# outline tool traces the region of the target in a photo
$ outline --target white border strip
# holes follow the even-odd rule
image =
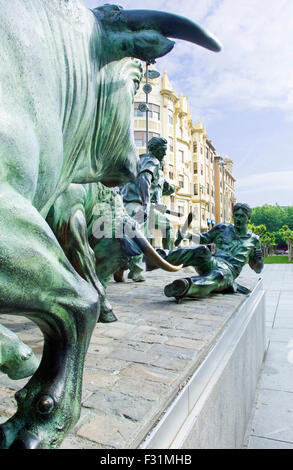
[[[141,449],[180,449],[193,426],[196,419],[207,397],[225,368],[240,340],[264,295],[261,279],[257,285],[246,301],[240,307],[232,319],[231,319],[211,350],[168,409],[163,417],[157,424],[148,437],[143,441],[139,447]]]

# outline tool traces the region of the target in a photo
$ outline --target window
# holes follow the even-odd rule
[[[202,163],[201,166],[201,175],[203,175],[204,171]]]
[[[173,152],[174,150],[174,141],[172,137],[169,137],[169,148],[170,152]]]
[[[178,201],[178,212],[181,212],[179,213],[184,214],[185,212],[185,206],[184,201]]]
[[[198,184],[194,184],[194,195],[198,195]]]
[[[137,117],[144,117],[145,115],[145,113],[141,112],[138,108],[140,104],[141,103],[135,102],[134,105],[134,116]]]
[[[209,196],[209,183],[206,184],[207,193]]]
[[[172,180],[174,180],[174,169],[173,165],[170,164],[169,167],[169,178]]]
[[[181,175],[179,175],[179,179],[178,183],[179,181],[179,186],[180,188],[184,188],[184,177]]]
[[[197,142],[193,142],[193,152],[196,153],[197,153]]]
[[[171,210],[175,210],[175,198],[174,196],[170,196]]]
[[[146,132],[140,131],[134,131],[134,135],[135,145],[138,147],[145,147],[146,145]],[[149,140],[154,137],[160,137],[160,135],[156,133],[152,132],[149,132],[148,135],[148,140]]]
[[[153,104],[149,103],[148,105],[149,109],[149,118],[160,121],[160,106]],[[134,116],[137,117],[145,117],[146,113],[139,110],[139,105],[142,103],[136,102],[134,104]]]
[[[173,113],[173,111],[169,110],[168,118],[169,122],[170,123],[168,124],[173,126],[174,122]]]
[[[182,164],[184,163],[184,152],[180,150],[179,151],[179,159]]]
[[[197,163],[194,163],[194,174],[197,174],[198,172]]]
[[[160,121],[160,106],[154,104],[150,104],[148,105],[150,110],[149,115],[150,118],[156,120]]]
[[[145,134],[144,132],[136,131],[135,130],[134,135],[135,145],[138,147],[142,147],[144,146],[145,138]]]

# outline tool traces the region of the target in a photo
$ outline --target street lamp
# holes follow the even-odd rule
[[[201,191],[205,189],[205,188],[206,187],[201,184],[199,184],[199,193],[200,209],[200,232],[201,234],[202,222],[202,217],[201,202]]]
[[[148,96],[150,92],[151,94],[152,88],[152,87],[149,83],[149,79],[154,79],[160,77],[160,73],[156,70],[153,69],[149,70],[149,65],[154,64],[157,62],[154,60],[150,60],[146,62],[146,71],[145,75],[146,79],[146,82],[143,88],[143,90],[146,96],[146,102],[144,103],[140,103],[139,107],[138,107],[141,112],[145,112],[146,114],[146,153],[148,153],[148,143],[149,137],[148,139],[149,131],[149,114],[150,110],[148,105],[149,103]]]
[[[223,195],[223,212],[224,224],[225,222],[225,183],[224,166],[227,164],[221,156],[221,160],[218,165],[222,167],[222,177]]]

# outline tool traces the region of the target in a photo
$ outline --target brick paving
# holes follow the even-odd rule
[[[245,299],[243,294],[215,294],[204,300],[185,299],[180,305],[164,296],[162,287],[176,278],[190,275],[189,269],[178,273],[167,273],[160,270],[147,273],[147,280],[143,283],[136,283],[128,280],[124,283],[111,282],[108,289],[108,295],[119,321],[111,324],[97,324],[92,337],[85,364],[81,419],[61,446],[65,449],[87,449],[91,448],[116,449],[137,448],[171,403],[187,380],[193,373],[204,358],[227,323]],[[23,341],[30,345],[39,357],[42,352],[42,336],[40,330],[26,318],[3,315],[0,318],[1,323],[16,332]],[[4,421],[16,411],[14,392],[26,384],[27,380],[11,381],[6,375],[0,374],[0,422]],[[259,277],[250,270],[245,268],[238,281],[247,287],[252,289],[256,284]]]

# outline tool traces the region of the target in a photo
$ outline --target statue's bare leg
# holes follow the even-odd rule
[[[96,291],[74,271],[64,254],[50,228],[34,207],[24,198],[14,191],[6,188],[0,198],[0,234],[1,271],[0,278],[0,306],[3,313],[26,316],[39,326],[44,336],[44,349],[40,366],[25,387],[16,394],[18,406],[16,414],[0,427],[0,448],[51,448],[58,447],[70,429],[78,420],[80,413],[81,389],[84,361],[91,335],[97,319],[98,309],[98,297]]]

